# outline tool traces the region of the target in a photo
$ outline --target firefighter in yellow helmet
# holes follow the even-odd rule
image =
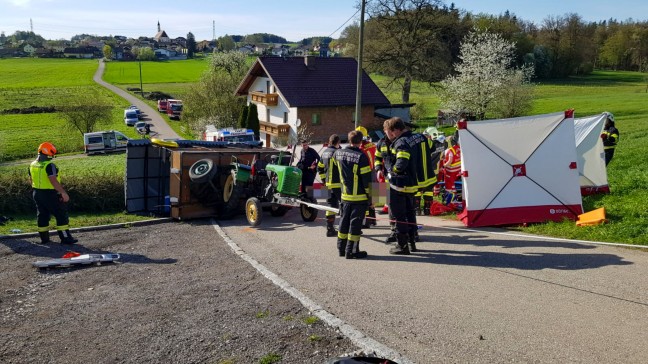
[[[60,177],[58,168],[52,162],[53,157],[57,154],[57,150],[53,144],[49,142],[43,142],[38,149],[38,156],[31,164],[29,168],[29,174],[33,191],[32,195],[37,207],[37,224],[40,237],[41,243],[45,244],[50,242],[49,235],[49,223],[51,215],[54,215],[56,219],[57,231],[62,244],[73,244],[77,242],[72,236],[69,230],[69,220],[65,205],[69,200],[69,196],[63,187],[60,182]]]

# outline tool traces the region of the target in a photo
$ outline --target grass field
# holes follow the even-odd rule
[[[120,130],[130,137],[138,137],[137,133],[123,124],[123,110],[130,104],[94,82],[92,78],[98,66],[97,60],[55,59],[0,59],[0,96],[0,111],[17,108],[63,106],[66,100],[73,98],[81,98],[97,94],[101,102],[114,106],[112,121],[104,125],[99,125],[100,130]],[[29,157],[33,156],[39,143],[48,140],[54,143],[62,153],[77,153],[83,151],[83,136],[77,131],[68,130],[60,114],[56,113],[22,114],[0,114],[0,162]]]
[[[648,160],[645,156],[648,149],[648,85],[646,74],[631,72],[609,72],[597,71],[591,75],[547,82],[536,85],[535,100],[531,114],[549,113],[574,108],[577,117],[592,115],[607,111],[615,113],[621,138],[614,160],[607,168],[611,194],[584,197],[583,202],[585,212],[600,207],[606,207],[609,223],[592,227],[576,227],[573,222],[539,224],[517,229],[533,233],[578,239],[641,244],[648,245],[648,211],[644,201],[648,200]],[[6,66],[13,72],[0,74],[0,110],[10,107],[46,106],[58,98],[54,95],[65,93],[82,94],[84,89],[93,86],[91,80],[97,61],[55,60],[0,60],[0,67]],[[0,115],[0,161],[33,155],[37,140],[48,138],[61,145],[64,151],[72,151],[80,147],[80,139],[63,131],[63,122],[53,114],[33,115]],[[193,82],[197,81],[207,65],[205,59],[195,61],[155,63],[143,62],[144,91],[162,91],[181,98]],[[105,79],[122,87],[139,87],[139,70],[137,62],[123,63],[109,63]],[[439,102],[434,93],[434,86],[414,81],[410,101],[425,105],[426,113],[422,124],[435,123]],[[396,86],[388,87],[388,79],[377,75],[371,76],[392,102],[400,104],[400,91]],[[83,164],[83,158],[57,162],[67,171],[95,168]],[[46,70],[38,80],[29,77],[25,79],[16,76],[16,72],[32,73]],[[102,159],[102,164],[116,173],[123,173],[123,166],[115,165]],[[123,126],[121,116],[117,114],[113,129],[133,131]],[[126,102],[116,98],[112,102],[120,113]],[[28,229],[34,218],[26,215],[24,224]],[[108,213],[109,219],[120,219],[120,213]],[[61,73],[76,74],[69,79],[59,77]],[[76,73],[83,73],[87,79],[79,79]],[[179,131],[181,123],[171,122]],[[8,171],[0,167],[0,174]],[[124,155],[116,155],[118,161]],[[89,157],[87,161],[98,161]]]

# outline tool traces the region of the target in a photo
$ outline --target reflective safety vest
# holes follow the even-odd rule
[[[411,137],[412,133],[409,131],[404,131],[390,146],[390,153],[394,156],[395,160],[392,170],[392,175],[390,179],[390,188],[402,192],[415,194],[418,190],[417,169],[419,161],[419,151],[416,146],[411,144],[413,140]]]
[[[331,161],[333,155],[338,148],[336,148],[333,146],[328,146],[324,151],[319,162],[318,163],[317,168],[319,175],[320,179],[324,182],[326,187],[330,189],[333,188],[340,188],[341,186],[339,174],[333,172]]]
[[[54,187],[51,182],[47,173],[47,166],[53,162],[51,160],[41,161],[36,160],[31,163],[30,168],[30,173],[32,181],[32,188],[36,189],[49,190],[54,190]],[[60,176],[57,172],[56,180],[60,182]]]
[[[333,165],[334,173],[338,173],[341,183],[341,200],[347,202],[359,202],[368,201],[368,195],[370,194],[371,170],[366,154],[358,148],[353,146],[349,146],[345,148],[337,150],[333,155],[331,162]]]
[[[455,173],[461,171],[461,151],[459,146],[456,145],[449,148],[446,152],[446,156],[445,163],[452,157],[452,161],[449,167],[445,167],[445,171],[449,173]]]
[[[432,158],[431,141],[424,135],[420,133],[411,133],[410,142],[414,147],[412,149],[417,151],[418,156],[417,160],[418,160],[416,168],[418,188],[424,188],[432,185],[437,182],[436,173],[436,168]]]
[[[360,148],[367,156],[368,157],[370,166],[373,168],[375,160],[375,155],[377,151],[377,147],[375,146],[377,145],[372,142],[368,141],[362,141],[361,147]]]

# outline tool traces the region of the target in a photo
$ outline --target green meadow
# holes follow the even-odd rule
[[[648,210],[644,201],[648,200],[648,160],[645,156],[648,150],[648,76],[642,73],[628,72],[597,71],[591,75],[560,80],[545,81],[536,85],[534,103],[531,114],[541,114],[573,109],[577,118],[609,111],[615,114],[621,138],[614,160],[607,168],[611,194],[583,197],[583,205],[586,212],[601,207],[606,207],[608,223],[590,227],[576,227],[573,222],[539,224],[511,229],[544,235],[577,239],[648,245]],[[54,105],[69,95],[80,95],[95,87],[91,79],[97,66],[96,61],[74,60],[12,60],[0,60],[0,69],[11,71],[0,73],[0,110],[16,107],[43,106]],[[65,152],[74,153],[81,150],[81,136],[65,129],[63,121],[55,114],[14,115],[0,114],[0,162],[33,156],[39,140],[50,139]],[[144,91],[162,91],[179,98],[197,81],[208,65],[206,59],[184,61],[162,62],[142,62],[142,79]],[[82,158],[58,161],[66,174],[79,175],[76,171],[91,170],[101,165],[119,175],[124,173],[123,153],[106,159]],[[139,87],[139,62],[109,62],[103,79],[122,87]],[[434,92],[434,85],[414,81],[410,101],[424,106],[425,115],[420,121],[422,125],[435,123],[439,102]],[[132,129],[123,125],[121,109],[127,106],[126,102],[106,92],[103,96],[116,107],[114,124],[106,127],[126,132],[133,137]],[[90,224],[102,218],[112,222],[131,220],[119,211],[108,211],[97,216],[81,215],[72,218],[78,224]],[[388,78],[377,75],[370,75],[393,103],[400,103],[400,90],[389,82]],[[24,229],[33,231],[33,216],[18,217]],[[24,165],[16,167],[0,167],[0,176],[11,172],[13,168],[25,169]],[[172,122],[173,127],[180,128],[182,122]],[[0,227],[0,233],[7,233],[8,227]]]

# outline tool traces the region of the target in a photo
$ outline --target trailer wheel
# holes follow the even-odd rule
[[[259,199],[255,197],[250,197],[246,202],[245,208],[247,220],[250,225],[254,227],[260,225],[262,218],[262,212],[261,203]]]
[[[303,221],[307,222],[311,222],[315,220],[316,220],[318,214],[318,210],[316,209],[302,204],[300,207],[300,210]],[[317,203],[317,201],[313,198],[306,198],[305,200],[313,203]]]
[[[217,170],[216,166],[214,166],[213,161],[209,159],[201,159],[196,162],[190,167],[189,172],[189,176],[192,182],[197,183],[204,183],[209,181],[216,174]]]
[[[272,204],[270,208],[270,212],[271,216],[277,217],[281,217],[285,215],[290,209],[290,207],[285,206],[276,204]]]

